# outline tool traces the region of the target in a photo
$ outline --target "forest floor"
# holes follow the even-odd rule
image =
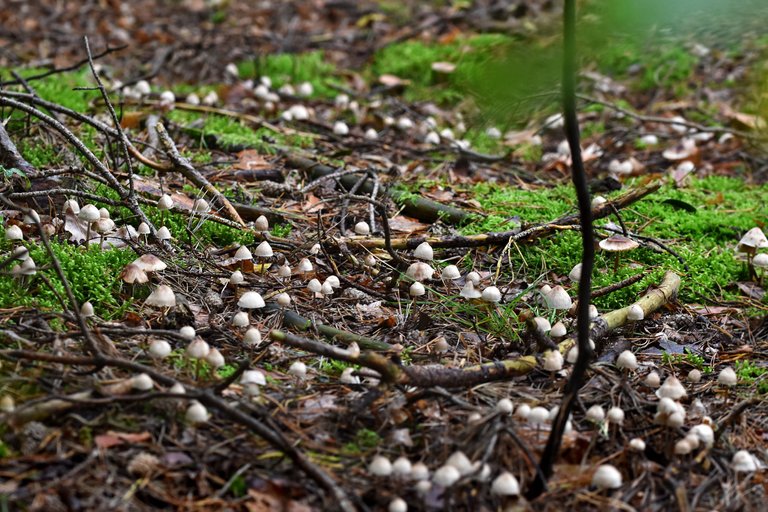
[[[768,223],[768,38],[763,34],[768,8],[755,0],[739,14],[711,6],[699,14],[696,2],[645,2],[642,12],[615,9],[599,0],[580,3],[580,125],[598,238],[636,246],[619,254],[598,247],[593,286],[595,356],[546,489],[535,497],[531,487],[572,365],[581,238],[559,103],[560,2],[389,2],[298,1],[58,2],[38,0],[0,11],[0,168],[3,172],[0,286],[0,510],[764,510],[768,485],[768,314],[765,228]],[[619,472],[617,482],[601,481],[609,465]],[[759,241],[753,250],[742,237],[749,232]]]

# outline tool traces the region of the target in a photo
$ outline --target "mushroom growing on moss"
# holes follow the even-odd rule
[[[747,232],[739,241],[737,247],[737,251],[746,254],[747,258],[747,262],[750,278],[757,278],[754,266],[754,259],[758,249],[764,248],[768,247],[768,240],[762,230],[758,227],[754,227]]]
[[[630,251],[638,247],[640,245],[633,240],[624,236],[616,234],[602,240],[599,243],[600,248],[605,251],[615,253],[614,271],[615,273],[618,269],[621,253]]]

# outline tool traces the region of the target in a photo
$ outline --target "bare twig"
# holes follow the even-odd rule
[[[226,210],[231,219],[243,226],[246,226],[239,214],[226,197],[203,176],[191,165],[187,159],[182,156],[162,123],[157,123],[156,130],[158,136],[167,154],[177,170],[194,184],[212,195],[218,204]]]

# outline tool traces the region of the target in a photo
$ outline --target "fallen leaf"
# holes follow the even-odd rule
[[[266,158],[257,151],[252,149],[247,149],[237,153],[238,161],[232,166],[236,169],[243,170],[254,170],[271,168],[272,166],[266,159]]]
[[[133,433],[127,433],[110,431],[105,434],[97,435],[94,439],[96,446],[100,449],[105,450],[111,447],[123,444],[125,443],[134,444],[145,442],[151,439],[151,435],[149,432]]]
[[[428,224],[424,224],[413,218],[401,215],[398,215],[389,220],[390,229],[395,232],[411,234],[418,232],[424,232],[431,226]]]

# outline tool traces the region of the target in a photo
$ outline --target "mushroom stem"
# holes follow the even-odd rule
[[[615,255],[614,266],[614,274],[616,274],[619,267],[620,259],[620,252],[617,252]]]

